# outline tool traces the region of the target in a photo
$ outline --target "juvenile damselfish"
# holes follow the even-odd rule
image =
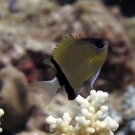
[[[68,99],[71,100],[75,99],[84,83],[88,78],[90,81],[90,87],[93,88],[93,84],[95,81],[106,58],[107,54],[108,47],[108,43],[106,40],[98,38],[85,38],[79,39],[72,37],[74,36],[70,36],[65,38],[56,46],[56,47],[53,52],[52,56],[51,61],[57,73],[56,77],[53,80],[49,81],[44,81],[30,84],[29,87],[32,91],[36,93],[41,94],[44,102],[44,106],[46,106],[51,100],[55,94],[57,90],[61,87],[65,88],[65,90],[68,96]]]

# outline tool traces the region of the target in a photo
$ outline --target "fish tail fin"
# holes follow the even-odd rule
[[[50,81],[44,81],[33,83],[31,83],[31,84],[27,86],[27,89],[31,92],[35,94],[36,98],[40,98],[41,102],[40,103],[41,107],[44,107],[48,105],[56,93],[56,92],[60,87],[60,85],[56,77],[52,80]]]

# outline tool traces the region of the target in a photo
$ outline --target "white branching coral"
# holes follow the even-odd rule
[[[53,135],[113,135],[113,131],[115,131],[118,127],[119,126],[117,122],[115,122],[112,118],[108,116],[103,120],[101,120],[101,117],[108,111],[108,107],[103,104],[108,100],[108,93],[100,91],[96,92],[97,91],[93,90],[89,93],[91,94],[85,99],[81,96],[80,95],[76,97],[75,102],[76,100],[77,105],[81,107],[81,111],[79,115],[75,117],[76,125],[74,128],[71,124],[70,126],[70,122],[72,119],[69,114],[68,112],[64,113],[63,118],[59,118],[57,119],[52,116],[49,116],[46,120],[47,123],[50,124],[50,132],[53,132]]]
[[[0,109],[0,118],[4,113],[3,109]],[[0,128],[0,132],[2,132],[2,128]],[[1,126],[1,122],[0,124]]]

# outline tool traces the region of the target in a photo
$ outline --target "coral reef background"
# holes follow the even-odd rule
[[[41,110],[39,105],[43,103],[38,95],[29,93],[25,86],[29,83],[44,80],[51,80],[56,74],[54,70],[43,62],[51,58],[51,54],[56,44],[64,37],[70,35],[77,36],[78,38],[91,37],[99,37],[107,39],[109,42],[109,47],[107,59],[101,70],[100,74],[94,85],[94,89],[100,89],[108,92],[110,96],[108,105],[110,109],[109,114],[113,118],[120,124],[119,128],[116,133],[118,135],[122,133],[130,135],[135,133],[133,126],[135,122],[135,52],[135,36],[135,16],[134,18],[135,13],[132,7],[135,3],[130,4],[127,2],[128,9],[124,7],[126,2],[107,0],[52,0],[1,0],[0,3],[0,107],[4,110],[5,114],[0,119],[2,123],[3,132],[0,134],[7,135],[28,135],[34,134],[45,135],[49,133],[49,125],[44,121],[48,115],[52,115],[55,117],[61,117],[64,112],[66,111],[70,112],[70,116],[75,116],[79,110],[76,107],[74,101],[66,101],[61,92],[58,92],[49,106]],[[81,94],[84,98],[89,95],[89,84],[87,80],[82,89]],[[72,121],[73,125],[74,121]]]

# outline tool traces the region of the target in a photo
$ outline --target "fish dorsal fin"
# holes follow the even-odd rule
[[[52,55],[53,55],[54,60],[56,60],[57,61],[60,57],[61,59],[61,57],[66,49],[74,42],[79,39],[73,37],[73,36],[70,35],[69,37],[65,37],[62,41],[61,40],[54,50]]]

